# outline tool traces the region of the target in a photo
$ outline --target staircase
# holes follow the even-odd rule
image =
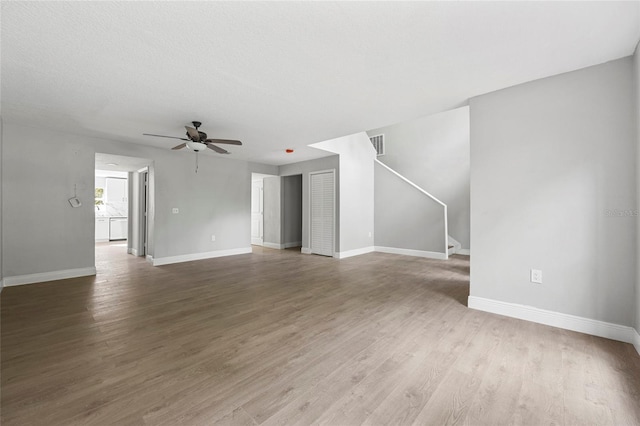
[[[376,159],[375,164],[375,220],[376,236],[375,247],[377,251],[440,259],[447,259],[452,250],[461,245],[457,242],[451,243],[448,235],[447,216],[447,206],[435,197],[388,166]]]
[[[447,252],[449,256],[458,253],[461,249],[461,243],[460,243],[448,234],[448,247]]]

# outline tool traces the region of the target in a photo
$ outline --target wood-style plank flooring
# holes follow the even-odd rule
[[[342,260],[255,247],[252,254],[155,267],[143,260],[126,254],[122,244],[101,244],[96,249],[98,276],[5,288],[1,296],[1,419],[3,425],[105,425],[317,424],[338,425],[456,424],[557,424],[640,425],[640,358],[631,345],[467,309],[469,282],[469,257],[453,256],[448,262],[377,253]]]

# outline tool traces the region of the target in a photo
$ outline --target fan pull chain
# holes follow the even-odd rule
[[[196,150],[196,166],[195,173],[198,173],[198,169],[199,165],[198,160],[198,153]]]

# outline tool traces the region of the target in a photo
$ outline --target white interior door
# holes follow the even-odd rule
[[[263,210],[264,206],[263,179],[252,180],[251,203],[251,244],[258,245],[263,245],[263,227],[264,215]]]
[[[310,182],[311,190],[310,211],[311,215],[310,244],[311,253],[329,256],[333,256],[334,252],[334,210],[335,202],[334,171],[310,173]]]

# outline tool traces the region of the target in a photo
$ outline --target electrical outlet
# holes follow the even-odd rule
[[[179,213],[179,209],[177,208],[172,208],[172,212],[173,214],[177,214]]]
[[[530,276],[531,275],[530,279],[532,283],[537,283],[541,284],[542,282],[542,270],[532,269],[531,270]]]
[[[215,235],[211,235],[211,241],[214,242],[216,241],[216,237]]]

